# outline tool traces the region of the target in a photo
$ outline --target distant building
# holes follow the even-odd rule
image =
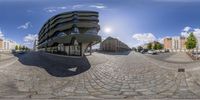
[[[157,41],[152,41],[154,42],[147,43],[141,46],[143,49],[148,49],[148,45],[151,44],[152,48],[153,50],[153,48],[156,44],[160,44],[163,45]]]
[[[172,38],[165,38],[164,41],[164,49],[169,49],[167,50],[172,49]]]
[[[170,51],[174,52],[178,52],[182,51],[182,52],[186,51],[186,47],[185,42],[186,42],[186,38],[181,36],[176,37],[166,38],[164,40],[164,49],[170,50]]]
[[[148,43],[145,44],[141,46],[143,49],[148,49]]]
[[[0,39],[0,51],[8,51],[15,50],[15,46],[18,45],[15,41],[3,39]]]
[[[0,50],[4,49],[3,48],[3,39],[0,39]]]
[[[113,52],[122,51],[126,51],[131,49],[127,46],[129,45],[127,45],[116,38],[109,37],[105,39],[100,45],[100,49],[104,51],[113,51],[111,52],[115,51]]]
[[[38,51],[38,39],[35,39],[34,43],[33,48],[34,51]]]

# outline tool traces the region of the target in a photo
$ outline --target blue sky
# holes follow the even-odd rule
[[[0,20],[0,30],[1,28],[0,36],[9,39],[16,41],[17,43],[29,45],[31,48],[33,38],[35,38],[44,22],[54,15],[64,12],[74,10],[91,10],[98,11],[100,15],[100,22],[101,30],[99,33],[102,37],[104,39],[109,36],[115,37],[128,44],[130,47],[145,43],[154,40],[160,40],[164,37],[169,36],[179,36],[183,32],[184,28],[197,29],[200,27],[200,0],[0,0],[0,13],[1,11]]]

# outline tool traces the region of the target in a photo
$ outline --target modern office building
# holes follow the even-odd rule
[[[131,50],[127,45],[116,38],[109,37],[105,39],[100,45],[100,50],[105,51],[117,52],[118,51],[126,51]]]
[[[68,55],[70,55],[83,56],[85,51],[89,48],[91,49],[92,45],[99,43],[101,41],[101,37],[98,34],[99,29],[100,31],[100,27],[98,23],[99,22],[98,17],[98,12],[90,11],[70,11],[72,12],[67,12],[56,15],[51,18],[44,24],[39,33],[38,42],[38,50],[43,51],[54,53],[62,53]]]
[[[176,37],[166,38],[164,40],[164,49],[165,49],[169,50],[173,52],[182,52],[186,51],[186,47],[185,42],[186,42],[186,38],[181,36]]]

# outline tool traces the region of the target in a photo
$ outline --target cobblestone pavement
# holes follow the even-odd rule
[[[95,53],[91,56],[87,56],[89,63],[88,67],[81,64],[77,65],[74,67],[69,67],[70,60],[69,59],[61,63],[58,62],[58,59],[54,61],[54,57],[45,56],[37,53],[30,53],[19,56],[18,60],[14,59],[10,59],[4,63],[13,62],[10,64],[0,64],[0,98],[27,98],[42,99],[46,98],[57,99],[55,98],[64,99],[80,99],[78,98],[87,99],[154,99],[161,99],[165,98],[176,99],[200,99],[200,62],[184,63],[183,64],[177,63],[171,63],[159,60],[153,59],[151,57],[136,53],[132,52],[128,54],[120,54],[120,55]],[[185,72],[178,72],[178,68],[185,68]],[[79,70],[77,75],[76,72],[81,66],[89,68],[84,68]],[[63,74],[69,71],[73,74]],[[83,63],[81,62],[75,62],[78,63]]]
[[[12,54],[8,53],[0,53],[0,61],[11,59],[14,57]]]
[[[175,63],[189,63],[194,61],[184,52],[177,52],[175,53],[160,53],[156,55],[154,55],[146,54],[146,55],[158,60],[161,60],[166,62]]]

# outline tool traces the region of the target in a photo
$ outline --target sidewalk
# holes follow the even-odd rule
[[[186,53],[182,52],[179,52],[175,54],[166,59],[167,61],[180,62],[189,62],[193,61]]]

